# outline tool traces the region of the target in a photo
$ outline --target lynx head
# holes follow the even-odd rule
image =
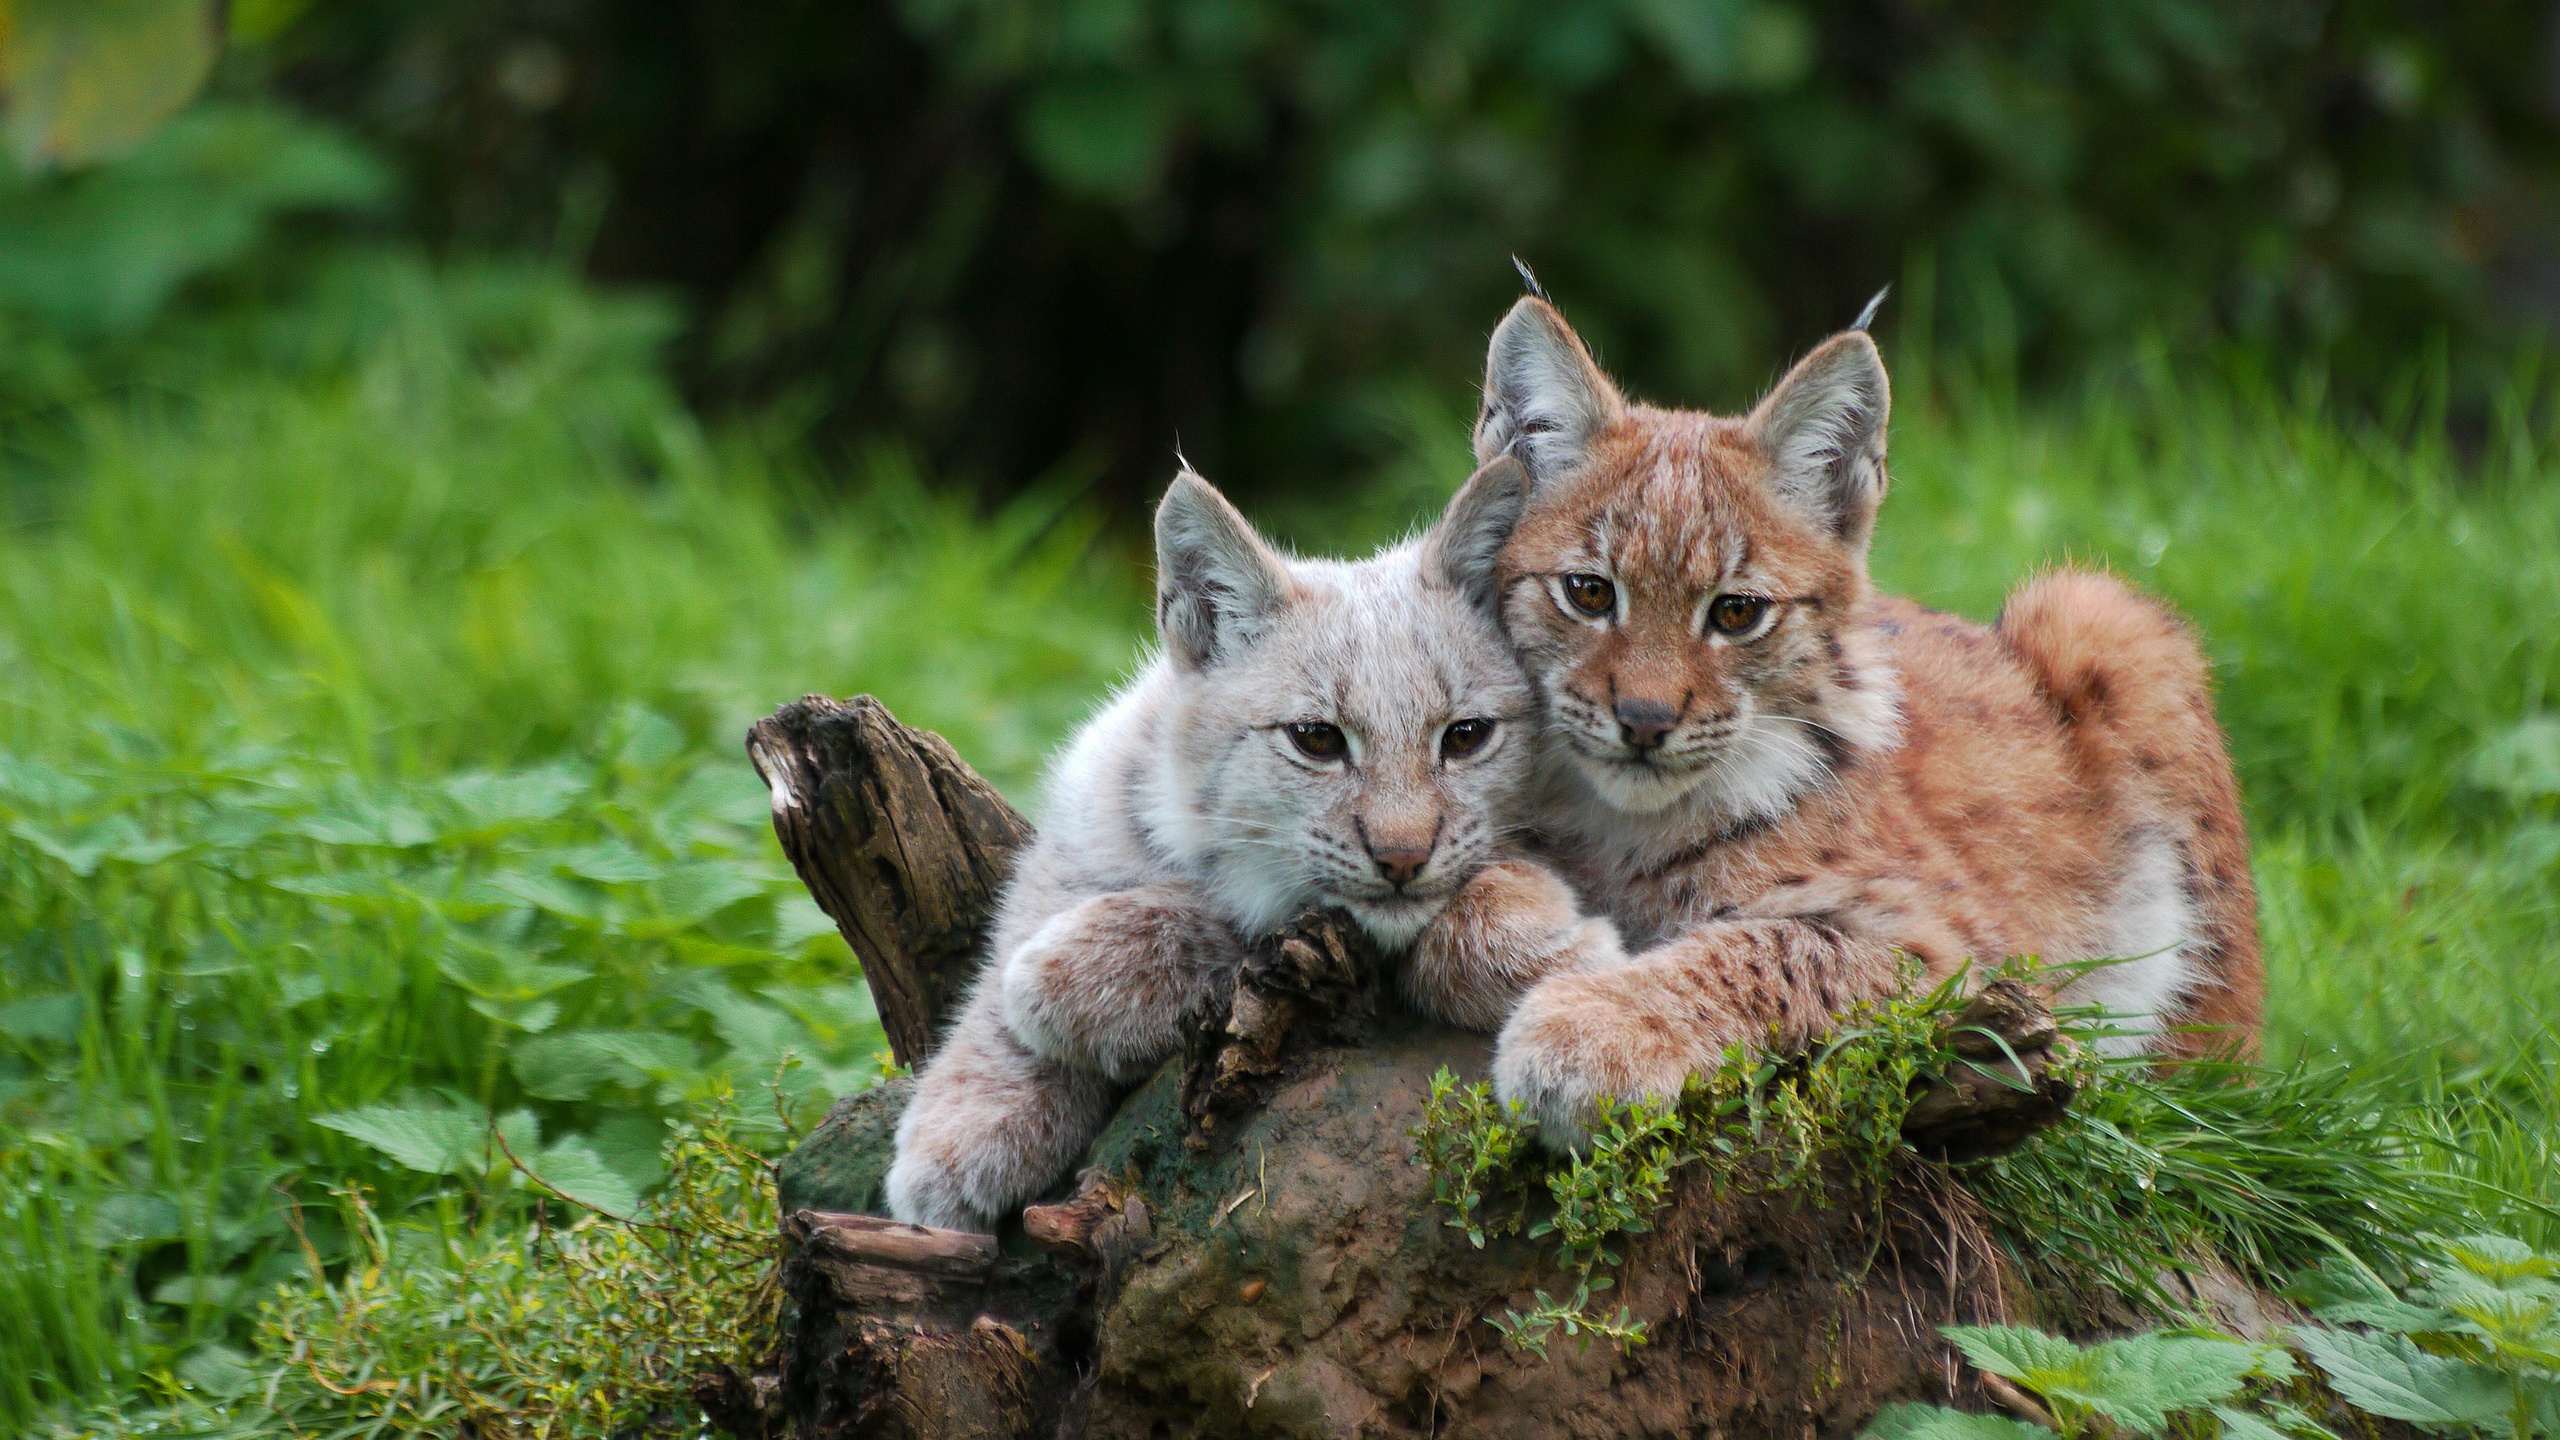
[[[1506,460],[1474,475],[1429,534],[1357,563],[1297,559],[1279,554],[1209,483],[1185,471],[1157,510],[1158,621],[1177,696],[1168,742],[1181,814],[1167,817],[1216,892],[1250,933],[1272,929],[1309,904],[1339,904],[1389,949],[1408,944],[1489,854],[1532,762],[1531,696],[1490,612],[1493,562],[1526,494],[1525,472]]]
[[[1529,503],[1496,564],[1501,616],[1546,711],[1548,749],[1612,813],[1676,813],[1685,826],[1741,827],[1783,812],[1802,791],[1868,748],[1890,743],[1897,725],[1893,674],[1859,615],[1870,592],[1864,559],[1886,479],[1887,379],[1875,346],[1861,329],[1833,336],[1793,368],[1747,417],[1732,419],[1626,401],[1553,306],[1533,296],[1516,304],[1493,335],[1475,444],[1479,461],[1515,456],[1529,474]]]

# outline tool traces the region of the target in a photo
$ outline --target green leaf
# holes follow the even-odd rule
[[[2052,1431],[2005,1416],[1972,1413],[1908,1402],[1896,1402],[1881,1409],[1861,1434],[1860,1440],[2052,1440]]]
[[[1021,109],[1020,128],[1026,151],[1042,172],[1062,189],[1102,199],[1130,201],[1144,196],[1156,186],[1171,137],[1174,116],[1161,90],[1143,78],[1119,74],[1087,74],[1051,78],[1039,84]]]
[[[581,1031],[518,1043],[511,1054],[511,1069],[528,1092],[540,1098],[569,1101],[586,1099],[604,1084],[637,1089],[659,1079],[693,1073],[700,1063],[694,1043],[679,1036],[638,1032]]]
[[[383,167],[338,134],[272,105],[206,105],[179,117],[129,157],[68,181],[0,188],[0,299],[85,334],[127,332],[153,317],[184,282],[245,255],[274,218],[297,211],[365,208],[388,196],[390,183]]]
[[[539,961],[522,953],[498,947],[457,940],[438,961],[439,974],[477,997],[495,1000],[520,1001],[535,999],[592,977],[593,971],[580,966]]]
[[[211,1342],[191,1352],[175,1367],[176,1376],[186,1385],[217,1400],[235,1399],[249,1393],[258,1383],[259,1373],[248,1357],[226,1345]]]
[[[2465,766],[2465,776],[2474,785],[2522,799],[2560,795],[2560,716],[2534,715],[2481,744]]]
[[[2501,1235],[2486,1234],[2463,1237],[2445,1242],[2444,1253],[2463,1270],[2485,1282],[2505,1288],[2560,1275],[2560,1261],[2541,1254],[2523,1242]],[[2560,730],[2560,718],[2549,722]]]
[[[540,1157],[525,1156],[528,1166],[544,1183],[581,1204],[623,1219],[632,1216],[639,1207],[639,1195],[629,1180],[613,1166],[607,1163],[583,1137],[570,1136],[541,1152]]]
[[[151,1296],[154,1302],[179,1306],[195,1306],[218,1307],[226,1305],[238,1294],[239,1282],[236,1277],[227,1275],[178,1275],[152,1289]]]
[[[560,917],[591,925],[602,924],[614,910],[610,902],[601,895],[551,874],[512,870],[492,874],[471,888],[474,896],[495,896],[511,899]]]
[[[550,857],[550,863],[560,869],[584,879],[605,884],[634,884],[656,879],[662,868],[623,840],[609,840],[571,850],[559,852]]]
[[[176,1238],[183,1233],[183,1214],[174,1202],[162,1196],[143,1192],[124,1191],[107,1195],[87,1215],[87,1229],[91,1242],[103,1248],[152,1244]]]
[[[29,169],[84,165],[131,150],[193,98],[210,74],[221,41],[209,0],[14,0],[0,29],[0,85],[6,92],[5,132],[18,162]]]
[[[473,772],[453,777],[444,783],[445,794],[474,822],[483,827],[511,826],[552,818],[562,813],[573,799],[586,791],[589,780],[565,767],[556,765],[518,772]]]
[[[2494,1371],[2422,1352],[2406,1335],[2369,1336],[2342,1330],[2303,1326],[2292,1333],[2296,1344],[2323,1370],[2338,1393],[2352,1404],[2375,1415],[2435,1428],[2499,1425],[2507,1414],[2510,1397],[2502,1380]]]
[[[2245,1411],[2226,1406],[2212,1406],[2212,1412],[2222,1425],[2224,1440],[2292,1440],[2291,1436],[2265,1419]]]
[[[2130,1337],[2095,1347],[2100,1361],[2098,1378],[2083,1398],[2090,1407],[2139,1430],[2153,1434],[2165,1430],[2171,1413],[2208,1406],[2236,1395],[2261,1365],[2255,1347],[2236,1340],[2189,1335],[2150,1334]]]
[[[2003,1326],[1941,1326],[1941,1330],[1976,1367],[2014,1381],[2030,1383],[2030,1376],[2095,1375],[2097,1362],[2093,1354],[2070,1341],[2032,1328]]]
[[[696,924],[730,905],[765,893],[766,882],[737,864],[713,861],[692,864],[671,870],[648,889],[659,917],[676,924]]]
[[[69,1044],[77,1039],[85,1011],[85,1002],[79,994],[72,992],[55,992],[22,999],[0,1008],[0,1032],[25,1041],[44,1040]]]
[[[95,794],[94,786],[33,759],[21,758],[0,751],[0,797],[23,802],[47,809],[57,809],[79,804]]]
[[[504,1151],[490,1138],[491,1125],[486,1112],[474,1107],[419,1105],[377,1105],[315,1117],[315,1123],[361,1141],[408,1168],[434,1174],[471,1173],[504,1165]],[[539,1141],[539,1123],[527,1112],[518,1111],[500,1119],[496,1127],[506,1146],[522,1157]]]

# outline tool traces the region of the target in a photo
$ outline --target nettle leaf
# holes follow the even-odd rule
[[[1880,1411],[1861,1434],[1860,1440],[2052,1440],[2052,1431],[2005,1416],[1972,1413],[1908,1402],[1896,1402]]]
[[[534,1034],[547,1031],[558,1019],[562,1011],[559,1003],[552,1000],[503,1000],[475,996],[465,1003],[471,1010],[503,1025]]]
[[[2314,1312],[2319,1318],[2336,1324],[2362,1324],[2390,1333],[2405,1334],[2427,1334],[2445,1330],[2460,1322],[2452,1313],[2436,1307],[2419,1305],[2387,1295],[2378,1299],[2360,1299],[2318,1307]]]
[[[635,884],[657,879],[663,868],[626,842],[616,839],[555,853],[549,857],[549,863],[558,869],[587,880],[605,884]]]
[[[639,1192],[621,1172],[606,1162],[584,1138],[571,1136],[542,1151],[538,1157],[527,1157],[527,1166],[545,1184],[581,1204],[619,1218],[630,1218],[639,1208]]]
[[[766,892],[767,881],[738,864],[711,861],[696,863],[673,869],[648,889],[659,917],[678,924],[697,924],[731,905]]]
[[[571,801],[588,790],[589,779],[566,766],[555,765],[517,772],[469,772],[444,781],[444,794],[472,821],[483,827],[509,826],[550,819],[566,811]]]
[[[791,895],[777,904],[773,940],[776,948],[786,952],[795,951],[812,939],[840,934],[837,925],[824,911],[805,895]]]
[[[2096,1347],[2100,1360],[2100,1377],[2087,1396],[2088,1405],[2123,1423],[2150,1433],[2166,1429],[2170,1413],[2205,1406],[2234,1397],[2262,1366],[2255,1347],[2234,1340],[2191,1335],[2152,1334],[2129,1337]]]
[[[2444,1243],[2444,1252],[2458,1267],[2480,1280],[2502,1288],[2514,1288],[2560,1276],[2560,1260],[2539,1253],[2523,1242],[2493,1233],[2458,1238]],[[2554,720],[2553,725],[2560,728],[2560,720]]]
[[[91,1243],[104,1248],[152,1244],[177,1238],[183,1233],[183,1214],[176,1203],[160,1195],[143,1192],[119,1192],[106,1196],[87,1213],[86,1226]]]
[[[256,1388],[261,1373],[247,1356],[226,1345],[211,1343],[198,1348],[181,1360],[175,1368],[179,1379],[196,1390],[217,1399],[233,1399],[246,1395]]]
[[[0,799],[19,802],[49,810],[69,808],[85,802],[97,793],[90,784],[34,759],[18,757],[0,751]]]
[[[2288,1433],[2263,1418],[2245,1411],[2222,1405],[2212,1406],[2212,1412],[2223,1428],[2223,1440],[2292,1440]]]
[[[495,1122],[496,1140],[487,1112],[476,1106],[412,1105],[372,1105],[315,1118],[315,1123],[361,1141],[408,1168],[434,1174],[472,1173],[496,1168],[506,1163],[499,1141],[520,1156],[531,1153],[540,1141],[540,1124],[528,1111],[514,1111]]]
[[[77,1039],[85,1013],[85,1000],[76,992],[54,992],[21,999],[0,1008],[0,1031],[22,1041],[45,1040],[69,1044]]]
[[[663,1078],[690,1074],[699,1067],[699,1055],[693,1043],[680,1036],[639,1032],[582,1031],[518,1043],[511,1054],[511,1069],[528,1092],[540,1098],[567,1101],[588,1099],[598,1088],[610,1084],[636,1089]]]
[[[22,818],[11,822],[7,831],[85,879],[95,873],[102,862],[111,859],[137,865],[157,864],[192,847],[188,842],[147,837],[128,816],[113,816],[66,836]]]
[[[520,870],[507,870],[487,877],[471,886],[470,898],[504,897],[557,916],[591,926],[604,924],[614,913],[615,908],[606,897],[556,875]]]
[[[639,703],[627,703],[615,712],[603,749],[619,764],[639,770],[657,770],[682,755],[688,743],[683,729],[673,721]]]
[[[327,811],[302,817],[285,827],[288,832],[328,845],[377,848],[406,848],[427,844],[437,838],[437,828],[423,813],[404,805],[359,801],[344,804]]]
[[[502,1001],[530,1001],[592,977],[594,971],[580,966],[539,961],[524,953],[457,940],[437,962],[440,975],[479,998]]]
[[[1941,1326],[1941,1330],[1976,1367],[2043,1391],[2035,1376],[2094,1378],[2098,1366],[2095,1355],[2070,1341],[2029,1327],[1991,1326]]]
[[[2466,778],[2474,785],[2522,799],[2560,795],[2560,716],[2536,715],[2481,743],[2465,767]]]
[[[2424,1352],[2405,1335],[2370,1336],[2342,1330],[2303,1326],[2292,1333],[2295,1342],[2323,1371],[2343,1399],[2372,1414],[2435,1428],[2462,1426],[2498,1427],[2509,1411],[2512,1393],[2496,1371]]]

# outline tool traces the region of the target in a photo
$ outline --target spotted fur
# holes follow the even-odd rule
[[[982,1231],[1053,1184],[1076,1162],[1125,1089],[1175,1050],[1183,1026],[1240,960],[1247,937],[1267,934],[1311,904],[1342,906],[1387,950],[1407,953],[1400,981],[1417,1006],[1459,1024],[1493,1030],[1528,986],[1556,969],[1621,961],[1614,927],[1579,914],[1568,887],[1513,846],[1507,829],[1535,757],[1530,695],[1489,611],[1492,566],[1527,490],[1520,467],[1498,461],[1469,481],[1431,534],[1359,563],[1294,560],[1276,553],[1204,480],[1180,476],[1157,512],[1160,654],[1083,729],[1052,770],[1040,832],[1004,893],[982,973],[902,1118],[887,1197],[898,1219]],[[1289,727],[1312,722],[1338,727],[1346,753],[1326,760],[1301,750]],[[1494,722],[1480,749],[1452,754],[1450,727],[1468,719]]]
[[[1536,805],[1552,859],[1640,953],[1624,968],[1552,977],[1526,995],[1499,1040],[1496,1083],[1570,1143],[1597,1096],[1666,1096],[1733,1043],[1800,1042],[1854,1003],[1897,991],[1910,965],[1933,977],[2027,953],[2051,962],[2120,958],[2070,987],[2123,1013],[2130,1046],[2177,1056],[2254,1043],[2263,987],[2242,817],[2199,646],[2173,613],[2108,575],[2066,570],[2024,585],[1988,629],[1872,590],[1865,558],[1886,484],[1887,373],[1865,333],[1843,332],[1812,352],[1744,418],[1651,407],[1625,400],[1549,303],[1521,300],[1493,337],[1477,453],[1519,457],[1533,482],[1527,510],[1496,563],[1500,613],[1543,708],[1548,741]],[[1612,599],[1602,614],[1575,603],[1598,578]],[[1717,627],[1757,602],[1766,610],[1731,634]]]

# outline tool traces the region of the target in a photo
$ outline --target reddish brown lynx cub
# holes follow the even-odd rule
[[[1800,1041],[1853,1003],[1898,990],[1906,955],[1933,976],[2023,953],[2058,961],[2133,956],[2076,983],[2072,998],[2106,1003],[2163,1054],[2253,1043],[2263,987],[2242,817],[2197,644],[2172,613],[2107,575],[2064,571],[2026,585],[1989,629],[1871,590],[1865,555],[1884,490],[1888,378],[1864,332],[1838,334],[1798,364],[1746,418],[1730,419],[1627,402],[1552,307],[1526,298],[1492,337],[1477,456],[1516,456],[1530,473],[1530,503],[1496,567],[1504,623],[1546,711],[1547,745],[1537,809],[1555,863],[1618,922],[1635,959],[1610,971],[1559,975],[1533,989],[1501,1032],[1496,1084],[1570,1144],[1597,1097],[1667,1096],[1733,1042]]]

